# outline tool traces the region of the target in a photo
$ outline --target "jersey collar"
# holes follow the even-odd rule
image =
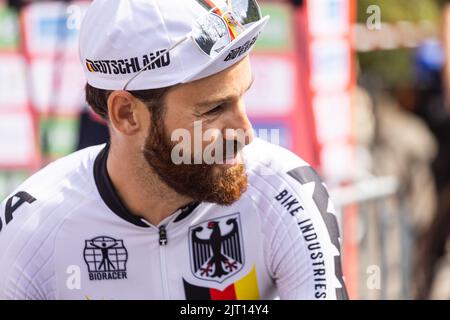
[[[142,218],[133,214],[128,210],[119,197],[116,190],[113,185],[107,170],[107,166],[106,165],[110,146],[107,144],[96,157],[93,168],[94,174],[94,179],[101,198],[111,211],[121,218],[137,226],[147,228],[150,227],[140,219]],[[179,212],[177,216],[173,221],[174,223],[182,221],[194,211],[201,202],[193,202],[177,210]]]

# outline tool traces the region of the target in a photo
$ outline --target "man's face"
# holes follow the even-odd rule
[[[169,91],[165,100],[164,113],[161,118],[152,117],[150,131],[145,143],[144,156],[147,162],[164,182],[177,192],[194,200],[217,203],[223,205],[228,205],[238,200],[247,187],[247,178],[240,150],[253,139],[252,128],[245,111],[243,96],[252,84],[252,78],[250,65],[248,57],[227,70],[207,78],[177,86]]]

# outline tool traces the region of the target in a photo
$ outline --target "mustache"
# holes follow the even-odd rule
[[[214,162],[212,165],[225,163],[229,159],[233,159],[237,157],[237,155],[241,153],[245,146],[246,145],[237,140],[227,140],[223,139],[216,142],[205,147],[201,152],[197,152],[191,156],[193,161],[201,157],[208,165],[211,165],[211,161],[213,158]]]
[[[169,141],[165,142],[159,139],[155,139],[152,143],[145,146],[142,151],[144,156],[159,159],[158,163],[173,163],[174,161],[178,165],[188,166],[197,165],[208,167],[218,164],[222,164],[227,162],[227,160],[236,158],[238,154],[240,154],[246,145],[238,139],[228,139],[222,138],[212,142],[204,146],[199,150],[195,149],[196,147],[188,144],[180,149],[178,142]],[[172,151],[175,151],[176,156],[180,155],[186,160],[182,162],[177,161],[172,158]],[[240,160],[244,159],[240,156]]]
[[[225,140],[223,144],[224,145],[223,149],[224,159],[229,158],[232,156],[236,157],[235,156],[242,151],[245,146],[244,144],[237,140]]]

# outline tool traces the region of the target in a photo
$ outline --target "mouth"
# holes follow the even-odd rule
[[[224,158],[224,161],[222,165],[223,166],[229,167],[234,166],[238,164],[242,163],[242,159],[240,153],[237,153],[230,157]]]

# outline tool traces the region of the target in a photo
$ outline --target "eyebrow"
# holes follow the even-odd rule
[[[199,108],[211,106],[211,105],[224,103],[224,102],[232,100],[234,97],[235,99],[235,95],[229,95],[227,96],[216,98],[209,100],[203,101],[196,104],[195,107],[199,107]],[[244,91],[244,93],[248,91],[252,86],[254,82],[254,78],[253,75],[251,81],[247,87]]]

